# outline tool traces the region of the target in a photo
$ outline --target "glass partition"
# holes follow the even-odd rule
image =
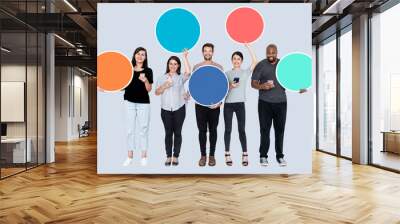
[[[319,115],[318,124],[318,149],[324,151],[331,153],[336,153],[336,83],[336,39],[337,38],[333,37],[325,43],[321,44],[318,49],[318,111],[318,117]]]
[[[21,172],[45,162],[45,94],[46,90],[45,81],[45,61],[46,57],[45,46],[46,42],[44,34],[20,20],[16,19],[16,17],[24,16],[26,12],[31,13],[42,13],[44,9],[43,6],[45,1],[0,1],[0,8],[15,12],[12,14],[0,12],[0,44],[1,48],[0,67],[1,97],[0,101],[1,121],[0,168],[0,178],[4,178],[11,175]]]
[[[350,158],[352,157],[352,36],[351,25],[348,30],[344,31],[340,38],[340,123],[340,140],[341,145],[340,150],[342,156]]]
[[[398,54],[400,51],[400,42],[399,44],[400,34],[398,31],[398,21],[400,21],[400,5],[397,5],[384,12],[373,16],[371,20],[372,26],[372,53],[371,96],[371,109],[370,113],[372,124],[371,123],[372,151],[372,163],[376,165],[395,170],[400,171],[400,102],[399,98],[400,94],[400,64],[398,58]]]

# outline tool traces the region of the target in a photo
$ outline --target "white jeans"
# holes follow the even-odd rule
[[[127,122],[126,123],[127,127],[127,131],[128,151],[139,150],[143,151],[147,151],[148,147],[148,132],[150,120],[150,104],[134,103],[125,100]]]

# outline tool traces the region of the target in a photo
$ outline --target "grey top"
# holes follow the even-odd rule
[[[236,70],[232,69],[228,71],[225,72],[228,79],[229,83],[233,83],[233,82],[235,78],[239,78],[238,87],[230,89],[225,100],[226,103],[231,103],[244,102],[246,101],[246,97],[247,81],[251,74],[251,70],[250,68],[246,69],[241,69],[241,68]]]
[[[276,67],[279,61],[279,58],[276,64],[270,64],[266,58],[258,63],[254,69],[252,76],[252,80],[259,81],[260,83],[264,83],[268,81],[268,80],[272,80],[275,86],[275,87],[269,90],[259,90],[259,99],[266,102],[275,103],[279,103],[286,102],[287,100],[285,90],[279,83],[277,80],[276,73]]]
[[[164,91],[161,95],[161,108],[168,111],[175,111],[181,108],[185,103],[186,102],[184,98],[184,85],[187,80],[188,80],[188,76],[185,76],[182,72],[180,75],[176,74],[175,73],[172,77],[172,86]],[[157,81],[157,88],[164,84],[167,80],[169,76],[168,74],[164,74],[159,77]]]
[[[223,71],[223,67],[219,64],[213,61],[204,61],[202,62],[201,62],[197,64],[193,67],[193,71],[194,71],[198,68],[202,66],[209,65],[218,67],[219,69]]]

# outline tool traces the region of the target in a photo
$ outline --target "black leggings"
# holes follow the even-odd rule
[[[173,111],[161,110],[161,117],[164,125],[165,131],[165,145],[167,157],[171,157],[172,155],[172,150],[174,144],[173,156],[175,157],[179,157],[181,147],[182,143],[182,136],[181,134],[183,123],[185,119],[186,113],[185,109],[185,105],[179,109],[175,111]]]
[[[199,130],[199,138],[201,154],[202,156],[206,156],[207,155],[206,151],[207,135],[207,128],[209,131],[210,150],[209,155],[214,157],[216,145],[217,139],[217,128],[219,120],[220,108],[212,109],[208,107],[203,106],[196,104],[195,108],[197,125]]]
[[[238,126],[239,137],[242,149],[243,152],[247,152],[247,144],[245,128],[245,103],[243,102],[240,102],[236,103],[225,103],[224,108],[225,131],[224,135],[225,147],[225,152],[229,152],[230,148],[230,144],[232,128],[232,123],[233,113],[236,113],[237,122]]]

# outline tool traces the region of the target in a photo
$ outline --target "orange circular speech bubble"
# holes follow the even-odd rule
[[[97,87],[104,91],[113,92],[119,91],[125,88],[132,81],[133,73],[133,68],[132,64],[128,58],[124,55],[118,52],[108,51],[110,52],[103,52],[97,56],[97,76],[98,74],[97,82]]]

